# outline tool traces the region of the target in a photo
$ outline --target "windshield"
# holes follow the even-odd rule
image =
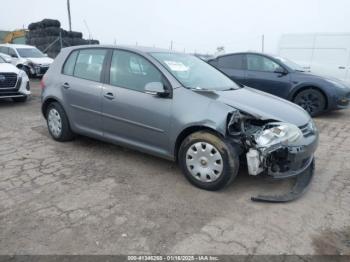
[[[282,57],[274,57],[278,60],[286,65],[293,70],[298,71],[304,72],[304,70],[301,66],[294,62],[286,58]]]
[[[19,52],[20,57],[27,58],[41,58],[46,56],[42,53],[42,52],[35,48],[17,48],[18,54]]]
[[[156,59],[171,72],[174,76],[184,87],[199,90],[224,90],[237,89],[240,87],[229,78],[213,67],[200,59],[194,56],[190,55],[173,53],[150,53]]]

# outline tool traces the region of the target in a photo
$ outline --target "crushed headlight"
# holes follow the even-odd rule
[[[256,134],[255,138],[256,144],[257,142],[258,147],[266,147],[274,145],[280,143],[287,143],[297,141],[301,136],[302,138],[302,133],[300,129],[296,126],[289,123],[278,122],[274,123],[270,123],[263,128],[260,132]]]

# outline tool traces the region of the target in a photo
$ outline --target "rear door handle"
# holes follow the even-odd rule
[[[338,69],[346,69],[346,67],[344,66],[339,66]]]
[[[114,99],[114,94],[110,92],[106,93],[104,95],[105,98],[112,100]]]
[[[67,82],[63,84],[62,87],[66,89],[70,88],[69,82],[68,84]]]

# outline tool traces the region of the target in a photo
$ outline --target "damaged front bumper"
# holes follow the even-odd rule
[[[306,190],[311,181],[314,171],[315,160],[314,159],[314,154],[318,145],[318,131],[312,119],[307,124],[298,127],[292,124],[281,122],[267,121],[263,122],[250,119],[243,120],[237,115],[232,114],[228,127],[229,132],[232,137],[240,137],[245,151],[249,175],[255,176],[260,175],[266,176],[275,180],[291,178],[296,177],[296,182],[292,190],[288,193],[276,196],[260,196],[251,198],[253,201],[276,202],[285,202],[294,200],[301,196]]]
[[[309,166],[304,170],[300,173],[299,173],[297,177],[294,185],[292,189],[287,193],[279,195],[260,195],[251,198],[252,201],[261,202],[280,203],[289,202],[297,199],[303,195],[307,190],[312,180],[314,174],[315,166],[315,161],[313,157],[312,160]]]
[[[252,197],[252,201],[269,202],[288,202],[296,199],[304,194],[312,179],[314,172],[315,161],[314,158],[314,154],[318,145],[318,132],[312,121],[312,123],[299,128],[302,135],[295,141],[291,143],[287,142],[275,144],[271,146],[259,149],[260,168],[262,169],[262,173],[275,180],[290,178],[292,177],[296,177],[296,181],[294,186],[291,191],[285,194],[272,196],[262,196]]]

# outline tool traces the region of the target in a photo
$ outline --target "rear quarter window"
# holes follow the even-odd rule
[[[63,74],[71,76],[73,76],[74,70],[75,65],[77,57],[79,51],[75,51],[71,53],[65,63],[63,69]]]

